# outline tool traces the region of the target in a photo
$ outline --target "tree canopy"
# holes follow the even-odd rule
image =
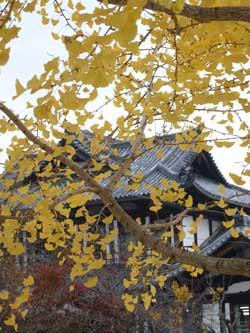
[[[55,43],[61,43],[65,50],[65,55],[53,54],[40,73],[34,73],[27,82],[21,82],[17,72],[15,98],[23,98],[26,102],[26,110],[12,110],[12,105],[7,105],[0,94],[0,130],[2,134],[11,133],[12,141],[7,150],[8,158],[5,162],[1,179],[0,242],[2,259],[7,255],[20,256],[25,249],[18,237],[23,231],[29,233],[28,242],[33,243],[40,239],[44,244],[45,249],[56,253],[61,264],[69,257],[74,263],[71,273],[72,280],[82,276],[86,287],[93,287],[98,281],[95,271],[104,267],[105,260],[94,255],[97,246],[104,250],[107,244],[114,240],[115,232],[104,237],[99,234],[97,226],[101,223],[108,224],[114,219],[138,241],[128,245],[131,256],[128,261],[131,273],[125,283],[127,287],[142,282],[151,288],[139,295],[147,309],[155,295],[155,287],[151,282],[153,277],[161,287],[168,276],[160,273],[162,265],[169,261],[180,264],[194,276],[207,272],[250,277],[250,260],[235,258],[219,258],[202,255],[197,248],[191,252],[181,248],[172,247],[167,240],[168,234],[160,238],[145,228],[127,213],[111,193],[122,184],[124,177],[129,178],[129,189],[139,187],[144,174],[131,174],[130,166],[143,149],[152,150],[158,135],[177,132],[175,144],[182,149],[192,149],[196,152],[209,151],[216,147],[222,150],[237,146],[242,153],[242,167],[240,173],[231,172],[230,176],[237,185],[245,185],[250,174],[250,152],[243,155],[250,143],[248,119],[249,105],[249,50],[250,9],[248,0],[175,0],[129,0],[78,1],[16,0],[10,1],[0,0],[0,66],[5,66],[13,55],[12,48],[20,34],[24,20],[28,20],[30,15],[39,15],[43,25],[48,26]],[[229,228],[233,237],[238,237],[234,222],[235,211],[223,200],[206,203],[197,207],[190,196],[177,183],[166,180],[163,193],[159,194],[159,189],[153,187],[149,189],[152,205],[151,210],[158,213],[163,203],[171,200],[179,204],[185,212],[195,210],[201,212],[212,207],[225,208],[225,227]],[[34,279],[29,275],[23,282],[23,292],[12,305],[12,312],[6,314],[5,324],[16,328],[16,313],[27,300]],[[87,128],[93,134],[89,140],[90,157],[86,163],[78,164],[73,157],[76,153],[71,144],[77,137],[85,141],[84,132]],[[112,144],[115,140],[129,141],[131,145],[130,153],[121,160]],[[96,197],[110,213],[104,215],[104,208],[97,214],[92,214],[88,209],[88,203]],[[123,299],[128,310],[133,311],[139,296],[125,292]],[[78,207],[77,217],[82,217],[85,222],[76,230],[70,211]],[[31,184],[23,181],[32,174],[38,174],[36,191]],[[146,248],[153,249],[152,259],[140,259]],[[9,292],[5,290],[0,293],[1,300],[8,301]],[[82,247],[83,235],[87,236],[87,246]],[[110,160],[111,155],[117,157],[115,162]],[[77,175],[77,181],[73,181],[72,174]],[[179,230],[179,237],[183,238],[183,231]],[[244,209],[238,213],[244,215]]]

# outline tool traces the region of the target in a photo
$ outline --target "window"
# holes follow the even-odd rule
[[[236,332],[239,333],[250,333],[250,305],[248,304],[242,304],[240,305],[234,305],[234,313],[236,324]]]

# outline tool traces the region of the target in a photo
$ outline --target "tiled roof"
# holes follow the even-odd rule
[[[230,240],[233,240],[231,234],[230,230],[223,228],[219,228],[213,235],[208,238],[201,244],[200,248],[201,254],[209,256],[213,255],[222,247],[228,242],[230,242]],[[184,272],[186,270],[178,263],[174,265],[174,270],[173,268],[172,276],[176,276]],[[245,232],[245,228],[246,226],[244,222],[244,225],[238,226],[236,228],[240,236],[243,236],[245,240],[250,242],[250,236],[246,237]],[[250,217],[247,217],[248,221],[247,222],[248,224],[247,226],[249,229],[250,225]]]
[[[141,171],[144,175],[140,188],[137,190],[127,191],[126,188],[129,182],[123,177],[124,185],[120,187],[114,191],[114,196],[119,198],[124,197],[145,195],[148,194],[148,185],[160,186],[163,179],[173,179],[179,181],[180,172],[193,161],[196,156],[196,154],[191,151],[183,151],[179,150],[177,146],[169,146],[161,144],[148,151],[146,151],[131,164],[131,171],[133,176],[137,171]],[[161,158],[157,157],[156,153],[161,151],[162,156]]]
[[[123,185],[116,189],[113,194],[118,199],[148,195],[149,193],[148,186],[160,186],[163,179],[172,179],[185,186],[185,182],[181,176],[183,172],[187,172],[187,177],[191,176],[187,171],[197,157],[199,155],[190,149],[185,151],[181,150],[175,142],[175,135],[172,134],[164,137],[159,137],[159,143],[155,145],[155,147],[149,150],[145,150],[140,156],[135,159],[131,166],[132,175],[139,171],[143,172],[144,176],[139,189],[127,191],[128,179],[123,176],[122,181]],[[212,179],[210,179],[203,175],[192,173],[193,180],[192,185],[199,191],[211,199],[218,199],[222,198],[230,203],[245,207],[250,207],[250,192],[232,185],[225,181],[224,182],[225,193],[220,193],[218,189],[219,183]],[[126,141],[115,140],[111,145],[119,150],[119,155],[122,159],[129,155],[131,147],[130,142]],[[82,149],[82,157],[85,149],[86,153],[86,144],[84,145],[77,139],[72,142],[73,147],[79,151]],[[218,173],[221,179],[224,179],[222,174],[216,165],[211,155],[210,155],[210,162]],[[91,138],[91,134],[87,132],[87,138]],[[157,157],[157,152],[161,152],[161,157]],[[108,178],[104,183],[104,184],[108,184]]]
[[[226,230],[227,229],[220,230],[220,234],[215,234],[208,238],[201,246],[201,253],[205,255],[211,255],[213,254],[220,248],[230,240],[232,239],[231,233],[230,230]],[[236,228],[239,234],[250,241],[250,236],[246,237],[245,232],[245,226],[238,226]]]
[[[118,199],[139,197],[149,195],[149,186],[160,186],[163,179],[172,179],[184,186],[188,183],[194,187],[200,192],[209,198],[214,199],[218,199],[223,198],[233,204],[245,207],[250,207],[250,194],[249,192],[224,182],[225,189],[224,193],[219,192],[218,187],[219,183],[212,179],[208,178],[204,175],[192,172],[192,164],[199,155],[190,149],[186,150],[181,150],[175,142],[175,134],[164,136],[158,138],[154,147],[149,150],[145,150],[135,159],[131,165],[132,176],[138,171],[142,172],[144,176],[139,188],[134,190],[127,190],[129,180],[126,176],[121,179],[122,185],[114,190],[113,196]],[[84,139],[82,142],[76,137],[71,144],[75,150],[78,162],[79,163],[90,159],[90,140],[93,135],[91,132],[83,131]],[[107,158],[109,162],[117,162],[117,159],[121,161],[129,155],[131,147],[130,141],[115,140],[111,140],[111,148],[118,148],[119,154],[118,158],[111,155]],[[213,164],[213,169],[219,171],[210,155],[209,163]],[[109,178],[103,181],[104,186],[108,184]],[[31,190],[34,191],[34,183]],[[161,157],[156,155],[160,152]],[[62,140],[59,145],[63,145]]]
[[[197,175],[196,174],[194,180],[193,184],[198,190],[209,197],[213,199],[218,199],[218,200],[222,198],[226,200],[227,202],[238,205],[246,207],[250,207],[250,195],[249,191],[243,191],[245,190],[239,188],[232,185],[224,186],[224,190],[223,193],[219,192],[218,187],[219,184],[216,182],[203,176]]]

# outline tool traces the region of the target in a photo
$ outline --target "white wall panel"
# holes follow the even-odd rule
[[[202,219],[199,224],[197,230],[197,235],[198,245],[202,244],[209,236],[209,223],[207,219]]]
[[[183,242],[183,245],[187,247],[188,246],[192,246],[194,242],[194,235],[188,232],[191,228],[191,225],[193,221],[193,217],[191,216],[187,216],[185,217],[184,217],[182,222],[184,233],[185,231],[185,238]]]
[[[217,303],[213,304],[203,304],[202,306],[203,314],[202,318],[204,325],[211,329],[216,333],[221,333],[220,324],[219,305],[220,304]]]
[[[191,228],[191,225],[193,221],[193,217],[191,216],[187,216],[183,219],[182,223],[185,234],[186,235],[184,240],[183,243],[184,246],[192,246],[192,245],[194,242],[194,235],[189,232]],[[202,219],[199,223],[197,229],[197,241],[198,245],[202,244],[209,236],[209,223],[207,219]]]

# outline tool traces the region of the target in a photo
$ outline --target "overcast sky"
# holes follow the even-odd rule
[[[4,67],[0,67],[0,100],[6,102],[8,106],[12,108],[16,113],[21,114],[25,109],[24,98],[19,98],[13,102],[12,97],[15,94],[15,82],[17,77],[23,84],[36,73],[42,72],[43,64],[51,58],[51,55],[58,55],[63,56],[65,53],[64,47],[60,43],[55,41],[51,36],[48,27],[41,24],[39,18],[33,15],[28,15],[24,22],[24,23],[20,37],[11,44],[11,53],[9,63]],[[239,173],[242,169],[243,152],[240,148],[236,146],[230,149],[215,149],[212,153],[216,162],[224,175],[232,182],[232,180],[228,178],[228,173],[231,172]],[[8,145],[10,137],[7,134],[1,137],[1,148],[9,146]],[[6,154],[0,154],[1,162],[2,164],[6,156]],[[250,189],[250,184],[246,184],[246,187]]]

